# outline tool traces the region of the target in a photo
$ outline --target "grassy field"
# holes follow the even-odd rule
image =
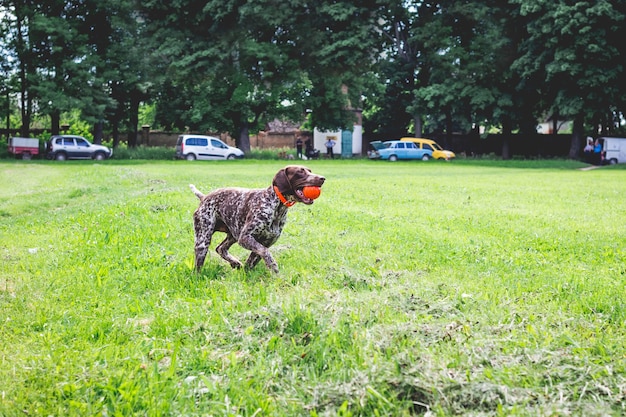
[[[283,162],[246,160],[227,162],[0,162],[0,416],[376,416],[449,416],[614,416],[626,414],[626,172],[619,166],[583,171],[580,163],[563,161],[476,161],[389,163],[378,161],[310,161],[312,170],[328,177],[321,196],[313,206],[294,205],[282,237],[272,250],[282,272],[274,276],[261,265],[252,271],[233,271],[214,251],[200,276],[193,272],[192,213],[199,203],[187,186],[193,182],[202,192],[220,186],[266,187]],[[247,253],[235,245],[232,253],[243,258]]]

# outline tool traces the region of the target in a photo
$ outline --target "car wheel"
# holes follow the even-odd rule
[[[196,158],[194,154],[190,153],[185,156],[185,159],[189,161],[193,161],[197,159]]]
[[[58,161],[65,161],[67,158],[66,154],[62,152],[55,154],[55,159]]]
[[[392,155],[389,157],[389,161],[392,162],[394,162],[398,160],[397,156],[396,155]]]
[[[426,161],[430,160],[430,156],[428,154],[424,154],[426,155],[423,155],[422,160],[425,161]]]
[[[229,154],[231,155],[228,155],[227,159],[230,160],[234,160],[236,158],[234,154]]]
[[[100,152],[99,152],[94,155],[94,159],[100,161],[105,159],[106,158],[104,154]]]
[[[618,163],[618,160],[614,158],[613,158],[609,160],[609,164],[612,165],[614,165]]]

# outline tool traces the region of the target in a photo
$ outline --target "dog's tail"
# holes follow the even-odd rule
[[[189,186],[193,193],[201,200],[205,196],[192,184],[189,185]]]

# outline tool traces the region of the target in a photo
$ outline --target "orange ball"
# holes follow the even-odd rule
[[[305,186],[302,191],[305,197],[311,199],[315,199],[319,197],[321,193],[321,187],[311,186]]]

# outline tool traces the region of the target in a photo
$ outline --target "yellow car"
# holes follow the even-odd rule
[[[403,137],[400,141],[409,141],[415,143],[419,148],[428,150],[432,150],[432,154],[433,158],[438,159],[442,159],[449,160],[455,158],[455,154],[451,151],[445,150],[438,144],[434,140],[422,138]]]

